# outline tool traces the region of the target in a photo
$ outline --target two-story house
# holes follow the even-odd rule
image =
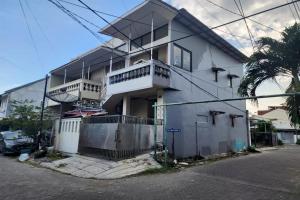
[[[9,117],[12,111],[12,103],[15,101],[23,102],[26,100],[32,105],[40,107],[43,97],[44,91],[45,79],[41,79],[36,81],[5,91],[3,94],[0,95],[0,119],[6,118]]]
[[[80,56],[68,63],[51,71],[50,81],[48,92],[52,99],[64,102],[84,101],[88,102],[99,101],[108,114],[107,116],[116,115],[131,116],[143,118],[155,118],[164,120],[164,134],[166,138],[165,143],[172,147],[172,134],[166,131],[171,128],[181,130],[174,137],[175,144],[174,152],[169,147],[169,152],[174,153],[179,157],[216,154],[226,152],[231,150],[238,151],[246,147],[248,143],[248,138],[246,118],[246,106],[245,101],[233,102],[219,102],[215,103],[158,107],[156,113],[152,106],[155,102],[159,105],[177,102],[199,101],[237,97],[237,89],[243,73],[243,64],[247,57],[184,9],[179,10],[162,1],[156,0],[146,0],[100,30],[100,33],[113,37],[110,41]],[[50,100],[48,106],[59,110],[59,104]],[[72,109],[71,103],[66,109]]]

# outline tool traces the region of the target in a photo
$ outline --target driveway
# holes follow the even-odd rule
[[[13,159],[0,156],[0,199],[28,200],[41,199],[110,199],[202,199],[223,199],[233,200],[236,199],[250,200],[257,199],[265,200],[270,199],[274,200],[279,199],[300,199],[300,146],[293,146],[278,150],[272,151],[219,161],[207,165],[190,168],[177,173],[161,174],[135,177],[117,180],[94,180],[78,178],[62,174],[46,169],[33,167],[26,164],[18,163]]]

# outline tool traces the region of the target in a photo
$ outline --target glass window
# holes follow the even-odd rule
[[[190,71],[191,71],[191,53],[189,51],[183,50],[183,69]]]
[[[165,25],[159,28],[154,31],[154,39],[155,41],[162,38],[167,36],[168,34],[168,25]]]
[[[149,33],[145,35],[142,37],[142,45],[145,45],[151,43],[151,33]]]
[[[142,45],[142,38],[138,38],[131,41],[131,50],[134,50],[138,48]]]
[[[188,71],[192,71],[192,53],[189,51],[175,44],[174,47],[174,65],[180,68],[184,69]]]
[[[182,61],[181,63],[182,59],[181,52],[181,48],[177,47],[179,46],[174,46],[174,65],[180,67],[182,66]]]

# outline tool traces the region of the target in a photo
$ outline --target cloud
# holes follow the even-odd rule
[[[293,24],[295,21],[288,5],[284,7],[255,16],[250,18],[261,23],[274,29],[274,30],[258,24],[248,19],[247,20],[248,25],[256,41],[261,37],[268,36],[277,39],[281,38],[280,32],[286,27]],[[170,3],[177,8],[184,8],[187,10],[201,21],[210,27],[216,26],[229,21],[240,18],[238,15],[236,15],[217,7],[206,0],[171,0]],[[233,45],[247,55],[251,55],[253,51],[246,27],[244,20],[222,27],[218,30],[215,30],[217,33],[226,39]],[[245,15],[249,15],[285,3],[284,1],[267,1],[255,0],[249,1],[241,0],[241,2]],[[211,0],[215,3],[223,7],[236,13],[240,13],[233,0]],[[235,37],[228,33],[232,33]]]

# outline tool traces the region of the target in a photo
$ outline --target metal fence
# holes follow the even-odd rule
[[[83,122],[86,123],[113,123],[130,124],[141,124],[150,125],[154,125],[155,120],[152,118],[143,118],[134,116],[122,115],[109,115],[105,116],[94,116],[86,118],[83,119]],[[156,125],[161,125],[163,124],[163,120],[159,119],[156,120]]]

